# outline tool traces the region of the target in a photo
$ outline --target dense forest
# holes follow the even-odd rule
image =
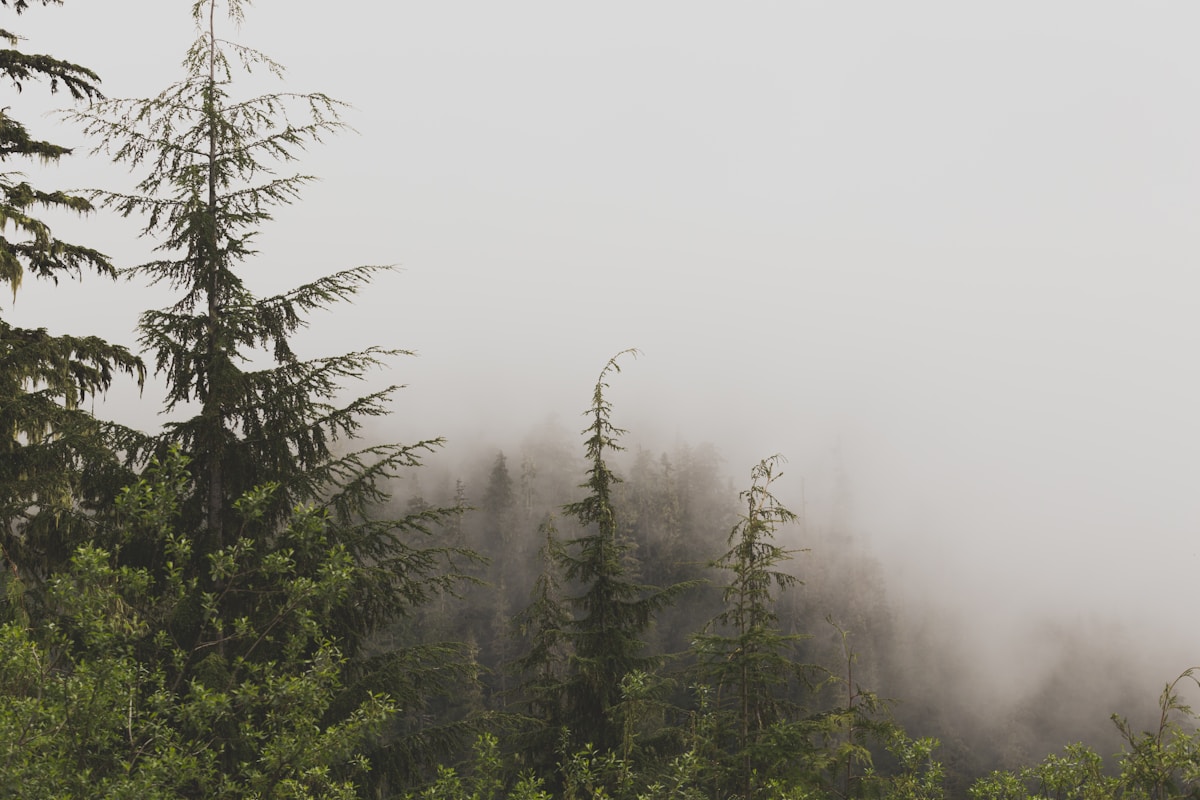
[[[442,463],[443,440],[385,444],[368,435],[398,386],[352,395],[367,370],[407,355],[389,344],[337,355],[297,353],[295,338],[313,311],[353,300],[384,267],[351,267],[277,295],[257,297],[246,278],[259,259],[253,238],[280,206],[298,202],[310,176],[289,171],[307,148],[344,127],[337,99],[288,89],[243,97],[241,87],[284,72],[264,53],[228,40],[249,0],[195,0],[196,37],[177,80],[149,99],[109,100],[89,67],[23,49],[20,35],[5,28],[0,66],[14,92],[43,88],[75,101],[66,117],[137,178],[134,191],[67,192],[32,185],[17,166],[70,156],[0,109],[2,220],[0,276],[16,296],[25,280],[127,280],[171,289],[171,305],[141,314],[138,348],[0,322],[0,586],[0,794],[16,797],[475,798],[1169,798],[1200,794],[1200,734],[1184,698],[1200,679],[1189,669],[1161,689],[1092,681],[1106,643],[1071,641],[1070,657],[1012,708],[990,708],[949,659],[938,620],[903,614],[887,596],[887,571],[860,546],[846,519],[810,519],[782,455],[768,454],[745,475],[730,475],[715,446],[683,443],[663,452],[639,448],[609,390],[640,363],[637,350],[618,351],[580,391],[580,425],[547,424],[498,449]],[[143,265],[118,265],[93,247],[58,240],[46,219],[67,210],[103,225],[100,209],[138,220],[156,255]],[[119,380],[147,386],[145,401],[168,420],[159,431],[142,431],[94,417],[88,401]],[[1084,744],[1069,710],[1127,701],[1102,732]],[[13,24],[59,0],[0,0]]]

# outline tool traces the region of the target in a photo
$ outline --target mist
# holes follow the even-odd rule
[[[611,382],[615,423],[629,430],[627,444],[657,452],[711,442],[736,487],[759,459],[779,452],[789,458],[780,494],[805,517],[799,573],[831,556],[830,535],[846,536],[886,594],[897,636],[910,639],[896,692],[951,716],[971,708],[1008,710],[1003,725],[1085,734],[1109,726],[1107,700],[1153,703],[1162,684],[1200,660],[1192,632],[1192,587],[1200,562],[1196,452],[1200,452],[1196,243],[1200,62],[1192,37],[1200,10],[1179,4],[1011,3],[995,10],[932,1],[869,9],[817,2],[752,8],[713,3],[613,4],[584,10],[543,2],[394,5],[335,14],[312,0],[259,0],[239,36],[289,66],[288,84],[349,100],[355,133],[330,141],[299,166],[322,179],[262,232],[252,285],[266,293],[362,262],[399,266],[352,305],[317,317],[298,345],[312,356],[373,345],[416,350],[373,381],[408,385],[373,435],[400,440],[448,438],[429,468],[451,475],[501,450],[518,459],[523,437],[549,419],[574,435],[603,362],[626,346],[642,350]],[[129,0],[26,14],[28,46],[96,68],[112,97],[157,93],[188,40],[186,12],[157,0]],[[161,302],[145,287],[88,280],[79,285],[29,286],[11,306],[13,322],[134,342],[137,313]],[[57,225],[130,265],[148,256],[133,222],[102,214]],[[79,155],[46,172],[62,187],[128,184],[73,131]],[[154,382],[143,393],[117,386],[97,412],[146,429],[159,423]],[[1062,701],[1056,722],[1028,704],[1048,691]],[[134,30],[139,47],[112,46]]]

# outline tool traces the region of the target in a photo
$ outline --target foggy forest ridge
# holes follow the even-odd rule
[[[610,380],[614,423],[627,431],[612,462],[620,477],[699,453],[712,460],[714,493],[734,499],[757,462],[778,452],[787,459],[776,493],[802,520],[777,532],[794,557],[795,599],[834,597],[861,620],[864,668],[905,718],[933,725],[961,713],[961,736],[979,742],[1001,730],[1027,750],[1004,758],[1040,758],[1067,735],[1118,747],[1109,714],[1154,715],[1158,689],[1196,662],[1190,592],[1200,555],[1195,454],[1199,446],[1194,261],[1200,115],[1192,106],[1200,64],[1185,32],[1199,20],[1193,10],[1154,3],[1139,12],[1107,5],[1013,6],[1002,12],[934,2],[863,12],[819,2],[735,11],[710,4],[572,10],[545,3],[392,8],[339,16],[307,0],[258,0],[237,34],[288,65],[286,84],[348,98],[350,130],[305,153],[298,171],[318,175],[299,202],[279,208],[256,241],[247,283],[266,294],[357,264],[394,264],[352,303],[317,313],[294,340],[304,358],[375,346],[413,350],[368,373],[365,390],[404,386],[367,428],[367,443],[446,438],[444,445],[393,486],[397,501],[453,505],[456,487],[478,502],[499,453],[514,471],[541,446],[564,452],[560,502],[576,501],[585,473],[580,434],[597,368],[626,345],[643,351]],[[29,44],[96,67],[113,97],[156,92],[193,33],[177,7],[134,0],[103,9],[74,1],[19,18]],[[172,293],[166,288],[88,280],[26,283],[4,312],[17,325],[99,335],[134,348],[137,315]],[[52,186],[125,185],[130,181],[29,90],[12,99],[11,113],[77,149],[61,163],[28,168],[32,180]],[[124,267],[153,257],[135,222],[103,211],[93,216],[47,215],[63,238],[93,242]],[[122,378],[87,410],[147,432],[162,427],[160,377],[141,390]],[[135,53],[83,32],[110,29],[116,16],[144,35]]]

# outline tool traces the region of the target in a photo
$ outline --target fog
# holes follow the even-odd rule
[[[938,626],[957,667],[986,693],[1005,698],[1060,661],[1052,645],[1077,646],[1063,631],[1094,634],[1144,674],[1147,704],[1165,681],[1200,659],[1193,637],[1192,590],[1200,563],[1200,448],[1196,247],[1200,202],[1200,54],[1192,40],[1200,9],[1180,3],[1015,2],[989,8],[958,3],[639,3],[463,2],[330,5],[309,0],[258,0],[238,37],[288,66],[287,89],[324,91],[349,103],[350,132],[308,153],[297,169],[322,178],[261,234],[253,284],[270,292],[349,265],[390,262],[399,266],[350,307],[317,316],[302,343],[313,355],[375,344],[417,350],[377,380],[408,384],[379,434],[404,440],[446,435],[446,459],[512,443],[549,416],[574,430],[604,360],[627,346],[643,351],[612,381],[615,418],[634,442],[661,449],[681,441],[715,443],[739,483],[759,458],[782,452],[789,460],[782,491],[817,526],[841,523],[877,558],[897,609]],[[191,34],[187,2],[70,0],[60,9],[33,9],[12,25],[36,49],[97,69],[110,96],[153,95],[173,76]],[[160,302],[153,290],[89,279],[81,285],[23,288],[10,312],[15,322],[133,342],[137,311]],[[126,264],[146,255],[134,224],[100,215],[60,225]],[[128,183],[124,173],[80,155],[45,173],[65,187]],[[115,388],[102,413],[150,427],[154,386],[140,405],[130,387]],[[11,105],[41,111],[60,103],[30,85]],[[41,134],[88,146],[79,133],[40,118]]]

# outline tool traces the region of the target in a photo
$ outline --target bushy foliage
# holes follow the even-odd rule
[[[121,538],[132,543],[151,533],[162,540],[164,561],[159,570],[121,565],[113,553],[89,544],[77,549],[68,568],[51,580],[44,617],[35,625],[13,621],[0,628],[0,793],[10,796],[43,797],[349,798],[357,795],[353,776],[369,766],[360,754],[366,740],[394,710],[383,695],[371,696],[333,723],[325,719],[340,688],[343,658],[328,611],[350,587],[351,563],[345,551],[329,542],[324,512],[297,508],[284,531],[287,546],[270,553],[256,553],[252,535],[272,487],[244,496],[238,504],[243,529],[228,547],[203,557],[212,575],[219,576],[220,592],[203,591],[184,565],[198,556],[191,539],[176,527],[186,476],[186,459],[175,450],[118,498]],[[229,621],[225,613],[232,597],[254,596],[248,614]],[[188,616],[203,635],[182,641],[173,634],[180,618]],[[302,566],[298,553],[309,553],[314,561]]]
[[[1112,718],[1124,740],[1124,747],[1112,764],[1105,764],[1103,757],[1082,743],[1069,744],[1061,754],[1051,754],[1038,764],[1013,770],[997,771],[977,780],[969,789],[972,800],[1027,800],[1031,798],[1049,798],[1053,800],[1163,800],[1200,797],[1200,733],[1197,729],[1198,716],[1180,696],[1180,688],[1188,683],[1200,687],[1199,668],[1190,668],[1166,685],[1159,698],[1159,718],[1154,730],[1137,731],[1120,715],[1114,714]]]

